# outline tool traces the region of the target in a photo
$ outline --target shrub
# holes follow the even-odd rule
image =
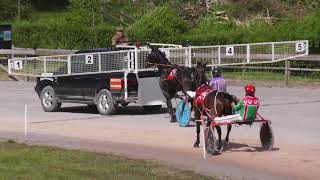
[[[18,24],[14,24],[13,27],[14,34],[13,39],[15,46],[22,47],[42,48],[65,49],[81,49],[88,48],[105,47],[111,44],[111,40],[114,28],[107,25],[100,25],[93,27],[84,27],[76,24],[70,25],[70,23],[64,22],[33,23],[25,21]]]
[[[174,42],[178,40],[181,34],[187,31],[187,25],[170,7],[166,6],[162,6],[157,8],[150,14],[143,17],[130,26],[126,31],[130,39],[138,39],[144,41],[160,42],[165,43],[170,43]]]
[[[3,21],[8,22],[12,20],[17,18],[18,14],[18,3],[17,1],[7,0],[1,0],[0,3],[0,21]],[[29,0],[21,0],[20,5],[20,17],[21,19],[30,17],[31,12],[31,6],[29,2]]]

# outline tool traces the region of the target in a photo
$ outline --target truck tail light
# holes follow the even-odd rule
[[[110,78],[110,90],[121,90],[123,87],[123,80],[120,78]]]

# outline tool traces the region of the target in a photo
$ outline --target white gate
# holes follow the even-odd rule
[[[146,68],[146,59],[151,50],[146,49],[136,49],[119,51],[92,53],[55,56],[51,56],[24,58],[9,59],[8,64],[9,74],[29,76],[62,76],[86,74],[120,72],[135,72],[149,70],[154,70],[154,68]],[[271,63],[308,55],[308,41],[304,40],[299,41],[274,42],[266,43],[240,44],[229,45],[209,46],[195,46],[183,47],[179,46],[172,48],[160,48],[172,64],[191,67],[196,65],[197,62],[207,62],[210,67],[219,66],[266,63]]]

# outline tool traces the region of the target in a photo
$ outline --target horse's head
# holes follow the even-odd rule
[[[177,69],[177,74],[176,76],[177,80],[184,90],[187,91],[194,90],[193,85],[193,69],[188,67],[174,65],[174,66],[172,67]]]
[[[166,58],[165,54],[158,49],[153,47],[151,47],[151,53],[147,55],[145,67],[150,68],[148,67],[155,66],[166,66],[171,65],[171,64],[167,58]]]
[[[197,62],[197,66],[193,68],[193,72],[194,78],[193,76],[194,84],[194,85],[196,89],[202,85],[207,83],[207,81],[206,74],[205,74],[207,66],[207,62],[203,63],[201,62]]]

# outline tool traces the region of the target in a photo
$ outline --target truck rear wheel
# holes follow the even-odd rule
[[[56,97],[54,90],[51,86],[46,86],[42,89],[40,97],[42,106],[44,110],[44,111],[49,112],[54,112],[59,110],[61,106],[61,103],[57,102]]]
[[[115,111],[115,105],[111,94],[108,90],[105,89],[101,90],[100,90],[97,96],[97,102],[96,100],[97,108],[100,114],[105,115],[110,115],[114,113]]]

